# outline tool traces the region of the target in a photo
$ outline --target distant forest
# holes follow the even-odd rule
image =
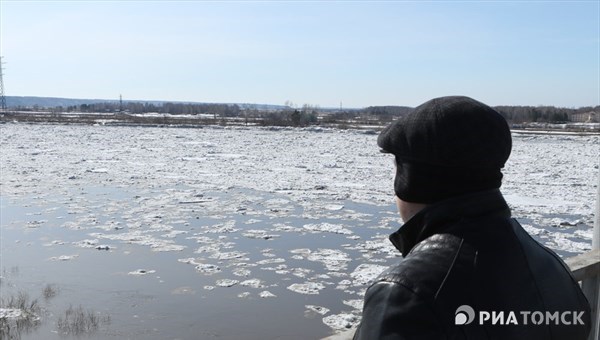
[[[577,121],[585,121],[585,114],[595,113],[596,117],[600,112],[600,106],[592,107],[583,107],[575,109],[562,108],[551,106],[495,106],[494,109],[498,111],[510,123],[515,124],[533,122],[558,123],[563,123]],[[391,116],[395,117],[404,115],[412,109],[407,107],[387,106],[378,106],[376,107],[370,107],[363,110],[365,113],[382,116]]]
[[[241,107],[236,104],[178,103],[167,102],[163,103],[137,102],[100,102],[94,103],[46,108],[36,105],[32,107],[16,106],[10,109],[18,111],[43,111],[55,113],[114,113],[133,114],[156,113],[176,115],[210,115],[217,119],[226,119],[232,117],[237,117],[259,121],[264,125],[295,126],[304,126],[322,123],[342,123],[347,122],[363,124],[378,124],[391,121],[410,112],[413,108],[404,106],[373,106],[361,109],[322,109],[316,106],[304,105],[300,107],[289,107],[266,110],[255,108]],[[516,124],[535,122],[540,123],[553,123],[584,122],[588,121],[597,122],[600,115],[600,107],[561,108],[552,106],[496,106],[495,109],[504,116],[509,123]]]

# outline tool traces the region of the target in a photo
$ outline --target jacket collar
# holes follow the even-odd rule
[[[506,217],[510,217],[510,210],[499,189],[488,190],[455,197],[435,203],[425,208],[411,218],[399,228],[399,230],[390,235],[389,238],[393,245],[401,252],[404,258],[416,244],[429,237],[435,234],[442,233],[445,225],[446,226],[461,219],[469,218],[473,218],[484,215],[498,215]]]

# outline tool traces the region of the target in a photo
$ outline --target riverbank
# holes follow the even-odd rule
[[[248,117],[244,116],[234,117],[220,117],[210,114],[187,115],[183,114],[179,115],[155,113],[140,114],[118,113],[63,113],[20,111],[16,111],[0,115],[0,123],[14,122],[27,123],[89,125],[118,126],[176,127],[191,128],[200,128],[208,126],[272,126],[259,117]],[[511,130],[516,133],[543,133],[566,134],[600,134],[600,123],[531,123],[511,124]],[[325,119],[322,116],[316,124],[309,125],[308,127],[369,130],[379,131],[390,122],[364,119],[339,120]]]

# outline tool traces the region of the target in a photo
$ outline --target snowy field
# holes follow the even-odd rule
[[[24,292],[42,302],[41,322],[21,333],[22,339],[61,339],[56,323],[68,306],[80,306],[111,318],[87,338],[200,339],[315,339],[349,327],[359,322],[362,297],[369,281],[385,267],[401,259],[386,237],[400,226],[393,200],[393,164],[392,157],[378,152],[375,132],[331,129],[207,128],[199,129],[5,124],[0,125],[1,155],[1,298]],[[515,216],[536,239],[566,257],[591,249],[593,212],[598,184],[600,136],[513,134],[513,153],[504,171],[503,191]],[[41,298],[42,290],[50,284],[57,292],[52,298]]]

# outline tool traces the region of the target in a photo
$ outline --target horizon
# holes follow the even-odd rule
[[[593,1],[564,2],[464,1],[441,2],[385,1],[368,2],[352,1],[335,2],[289,1],[285,2],[111,1],[79,2],[2,0],[0,4],[0,53],[3,57],[5,95],[80,99],[99,98],[144,98],[130,101],[233,103],[280,105],[291,102],[298,106],[306,104],[328,108],[362,108],[370,106],[416,106],[434,97],[459,94],[468,96],[492,106],[549,106],[572,108],[600,105],[600,3]]]
[[[234,105],[278,106],[285,107],[285,104],[269,103],[252,103],[230,102],[202,102],[186,100],[169,100],[153,99],[149,100],[145,99],[128,99],[122,98],[123,102],[140,103],[157,103],[161,104],[168,103],[197,104],[211,104]],[[61,97],[23,96],[10,95],[5,98],[34,98],[63,100],[84,101],[96,101],[103,102],[118,103],[120,99],[102,98],[83,98]],[[579,109],[589,107],[594,109],[600,106],[600,105],[593,105],[568,107],[564,106],[544,105],[526,105],[504,104],[499,104],[497,105],[491,105],[491,107],[498,107],[502,106],[515,107],[523,106],[540,107],[555,107],[559,109]],[[404,107],[415,108],[416,106],[397,104],[399,105],[373,105],[370,107],[383,107],[387,106],[398,107]],[[343,107],[344,110],[359,110],[369,108],[367,107]],[[328,107],[316,106],[317,109],[327,109],[325,110],[339,109],[339,107]],[[298,108],[301,106],[290,106],[290,108]]]

